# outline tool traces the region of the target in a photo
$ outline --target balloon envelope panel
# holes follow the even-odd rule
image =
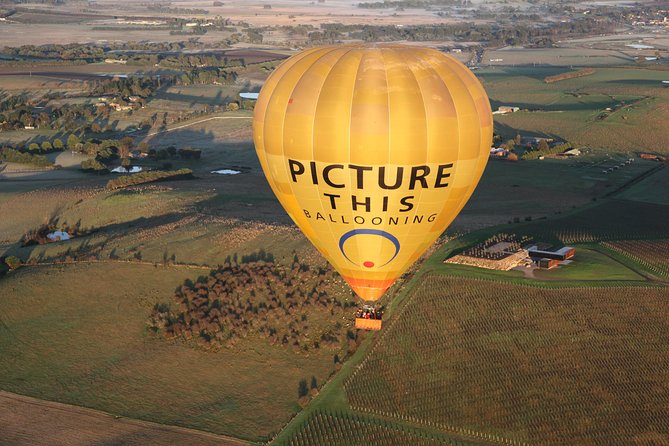
[[[262,168],[275,194],[290,216],[315,246],[339,272],[361,298],[375,301],[431,245],[454,219],[472,194],[486,165],[492,136],[492,116],[488,99],[480,83],[463,64],[435,50],[397,45],[341,45],[309,49],[290,58],[279,66],[263,86],[254,113],[254,140]]]

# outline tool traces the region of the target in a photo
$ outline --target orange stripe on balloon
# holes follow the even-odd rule
[[[367,301],[373,301],[378,300],[395,281],[395,279],[390,279],[378,280],[358,278],[343,276],[343,278],[360,298]]]

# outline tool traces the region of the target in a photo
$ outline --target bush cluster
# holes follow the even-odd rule
[[[108,181],[106,187],[109,189],[115,189],[163,180],[168,179],[175,179],[181,177],[187,177],[192,175],[192,169],[183,168],[172,171],[150,171],[129,175],[125,175]]]
[[[594,74],[595,70],[591,68],[587,68],[576,71],[571,71],[551,76],[545,77],[544,80],[545,83],[552,83],[564,80],[586,76]]]
[[[193,340],[205,348],[214,348],[234,344],[236,340],[254,334],[265,338],[271,343],[304,352],[325,347],[340,349],[343,342],[349,342],[349,351],[355,348],[357,334],[336,322],[349,312],[349,307],[356,306],[353,301],[336,297],[343,284],[336,273],[330,267],[313,270],[295,259],[289,267],[279,265],[271,261],[260,260],[242,264],[228,263],[211,272],[208,277],[202,277],[195,283],[187,281],[175,291],[172,305],[162,303],[156,305],[149,318],[148,325],[153,331],[162,333],[165,337],[186,340]],[[316,312],[328,312],[328,323],[312,323],[311,318],[320,316]],[[272,259],[271,254],[259,254],[252,258]]]

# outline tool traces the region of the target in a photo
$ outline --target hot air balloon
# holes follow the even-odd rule
[[[311,48],[287,59],[269,76],[259,95],[253,118],[253,137],[260,164],[273,191],[291,218],[326,259],[333,265],[359,297],[366,301],[376,301],[406,271],[447,228],[471,196],[485,168],[492,138],[492,115],[487,95],[476,77],[460,62],[436,50],[396,44],[355,44]]]

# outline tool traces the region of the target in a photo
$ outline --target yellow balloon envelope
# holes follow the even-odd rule
[[[492,115],[486,93],[474,75],[456,59],[435,50],[399,45],[378,45],[342,45],[309,49],[286,60],[270,76],[260,92],[253,119],[255,147],[262,167],[272,189],[291,218],[362,299],[375,301],[437,239],[458,214],[475,189],[487,162],[492,136]]]

